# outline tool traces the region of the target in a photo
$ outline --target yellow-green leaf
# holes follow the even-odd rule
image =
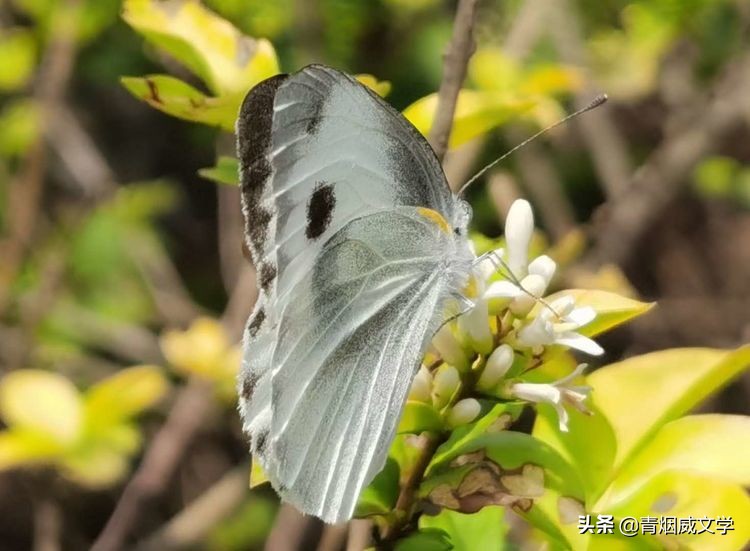
[[[164,396],[168,389],[168,384],[159,367],[146,365],[124,369],[92,386],[85,395],[85,410],[88,424],[96,426],[103,426],[112,424],[136,415],[153,405]]]
[[[230,94],[219,97],[209,97],[182,81],[173,77],[165,75],[152,75],[145,77],[123,77],[121,81],[131,94],[147,103],[156,109],[175,117],[212,126],[218,126],[232,133],[243,94]]]
[[[602,507],[606,507],[606,503],[614,503],[641,485],[656,474],[672,470],[689,471],[740,485],[750,485],[750,445],[747,440],[750,435],[750,416],[707,414],[684,417],[668,423],[661,428],[641,451],[625,464],[602,500]]]
[[[426,431],[438,431],[442,429],[444,424],[442,418],[432,405],[423,402],[412,400],[408,400],[397,429],[397,434],[412,433],[417,434]]]
[[[380,81],[374,76],[370,74],[359,74],[355,76],[358,81],[374,91],[375,92],[382,97],[387,96],[391,90],[391,83],[388,81]]]
[[[422,515],[419,520],[419,529],[428,528],[440,529],[447,533],[455,551],[474,551],[478,550],[489,551],[493,550],[498,551],[506,549],[505,536],[509,528],[504,517],[505,509],[501,506],[488,506],[473,514],[466,514],[444,508],[437,516]]]
[[[10,156],[23,154],[38,136],[41,128],[41,115],[37,105],[33,100],[26,98],[18,98],[6,102],[0,113],[0,127],[2,131],[0,135],[0,155]]]
[[[606,291],[583,289],[570,289],[557,292],[545,299],[549,304],[562,296],[571,296],[575,298],[576,307],[591,307],[596,311],[597,317],[590,323],[579,330],[581,334],[591,337],[600,334],[629,320],[646,313],[653,307],[655,303],[646,303]]]
[[[272,45],[266,40],[252,38],[244,35],[230,23],[202,6],[197,0],[125,0],[123,18],[149,41],[166,51],[203,79],[215,94],[243,94],[260,81],[278,73],[278,62]]]
[[[743,487],[712,477],[698,474],[688,471],[669,471],[654,477],[639,487],[636,492],[613,508],[601,511],[619,518],[630,516],[640,519],[644,517],[655,518],[657,523],[659,517],[694,518],[711,518],[710,530],[716,531],[715,519],[719,517],[732,517],[734,527],[724,535],[720,533],[684,534],[658,537],[664,542],[659,548],[673,548],[702,550],[731,551],[743,549],[750,538],[750,499]]]
[[[251,465],[249,481],[249,488],[254,488],[269,481],[260,463],[256,460],[252,460]]]
[[[63,453],[65,446],[49,434],[28,429],[15,427],[8,430],[0,432],[0,470],[46,461],[56,457]]]
[[[461,90],[457,102],[450,142],[450,147],[455,147],[481,135],[499,126],[512,117],[524,113],[534,106],[534,102],[516,100],[495,92],[487,92],[468,90]],[[405,109],[403,114],[423,135],[427,135],[432,127],[437,106],[437,94],[431,94],[418,100]]]
[[[66,456],[61,462],[64,474],[69,478],[82,485],[93,488],[107,487],[122,479],[129,469],[129,463],[126,456],[117,450],[105,445],[92,444],[83,446]]]
[[[0,91],[9,92],[17,90],[25,85],[33,73],[36,57],[36,43],[32,31],[19,28],[4,29],[0,36],[0,80]]]
[[[62,375],[46,371],[29,369],[11,372],[0,381],[0,412],[6,423],[13,427],[25,428],[49,434],[63,442],[70,442],[76,439],[81,431],[82,407],[80,395],[74,385]]]
[[[702,348],[671,349],[630,358],[594,372],[586,379],[593,389],[592,398],[597,407],[607,419],[615,431],[617,442],[616,466],[622,465],[640,445],[665,423],[685,413],[726,383],[750,364],[750,346],[731,351]]]
[[[221,156],[217,159],[217,164],[213,167],[201,169],[198,172],[202,177],[220,184],[231,185],[238,186],[239,172],[239,162],[235,157]]]

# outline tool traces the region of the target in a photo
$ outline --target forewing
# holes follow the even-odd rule
[[[243,197],[250,246],[260,273],[260,283],[267,292],[274,292],[283,298],[295,285],[298,277],[330,237],[352,220],[382,210],[402,206],[421,206],[437,211],[448,221],[452,220],[455,203],[437,159],[427,142],[409,122],[372,91],[349,76],[324,66],[310,66],[293,75],[272,77],[252,90],[244,102],[238,120],[238,131]]]

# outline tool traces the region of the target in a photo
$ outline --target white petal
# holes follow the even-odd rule
[[[508,263],[509,267],[515,276],[520,278],[526,275],[526,271],[528,259],[528,250],[533,232],[534,226],[534,219],[530,204],[527,201],[518,199],[512,204],[507,215],[505,226],[505,234],[508,256]]]
[[[432,400],[435,407],[440,408],[446,405],[458,388],[460,384],[460,376],[458,370],[454,367],[448,364],[444,364],[437,369],[433,379],[432,392]]]
[[[553,404],[560,404],[562,400],[562,393],[558,388],[550,384],[522,383],[517,383],[511,386],[510,391],[512,395],[520,399],[537,403],[543,402]]]
[[[569,295],[565,295],[557,299],[550,304],[550,306],[554,311],[554,313],[562,318],[566,316],[574,309],[575,301],[574,297]]]
[[[535,259],[528,265],[528,274],[535,274],[540,276],[545,280],[546,284],[549,284],[556,270],[556,263],[548,255],[541,255]]]
[[[552,344],[555,340],[555,334],[553,330],[553,325],[539,316],[518,331],[518,342],[524,346],[531,347]]]
[[[429,402],[430,398],[432,383],[432,374],[423,366],[421,366],[412,383],[408,396],[410,400],[414,400],[422,402]]]
[[[507,344],[502,344],[492,352],[487,361],[477,384],[481,389],[488,390],[495,386],[505,375],[513,364],[514,354],[512,347]]]
[[[603,354],[604,350],[596,342],[589,338],[574,332],[567,332],[556,336],[554,340],[555,343],[567,346],[574,349],[596,356]]]
[[[595,319],[597,315],[595,310],[591,307],[574,308],[565,318],[565,320],[576,324],[577,327],[581,327],[588,324]]]
[[[506,280],[492,282],[489,286],[488,286],[484,294],[484,298],[488,299],[503,298],[514,298],[524,293],[518,286],[511,282]]]
[[[553,383],[557,386],[565,385],[580,376],[587,368],[589,364],[583,363],[578,364],[574,371],[558,380]]]
[[[536,303],[538,298],[543,294],[546,288],[546,282],[541,276],[534,274],[530,274],[521,280],[522,293],[511,303],[510,308],[514,315],[518,317],[525,317],[531,310]]]
[[[468,398],[459,401],[451,408],[447,416],[447,422],[452,427],[456,427],[470,423],[479,415],[481,408],[480,402],[473,398]]]
[[[569,415],[566,409],[561,404],[557,404],[555,407],[556,412],[558,416],[559,428],[560,432],[569,432],[568,424],[569,420]]]
[[[459,330],[467,336],[472,347],[478,352],[482,354],[489,354],[492,350],[492,335],[489,325],[489,319],[488,306],[486,300],[480,298],[471,310],[458,318],[458,322]]]
[[[468,367],[468,358],[454,336],[449,325],[446,324],[436,333],[432,340],[432,344],[440,356],[444,361],[461,369]]]

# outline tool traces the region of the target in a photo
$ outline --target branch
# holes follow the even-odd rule
[[[434,121],[430,131],[428,139],[433,148],[438,159],[442,162],[447,150],[459,92],[466,76],[468,62],[475,49],[473,34],[478,0],[459,0],[453,26],[453,34],[444,57],[443,70],[443,76],[438,93],[438,98]]]
[[[139,551],[154,551],[164,549],[186,548],[198,545],[206,535],[211,530],[221,521],[234,512],[247,496],[248,476],[248,466],[244,464],[231,470],[225,474],[212,486],[203,492],[201,496],[190,503],[155,533],[135,548]]]
[[[630,257],[638,241],[673,198],[680,192],[694,167],[700,159],[718,148],[722,139],[741,124],[750,108],[747,90],[750,85],[750,55],[740,62],[730,65],[726,75],[712,95],[714,99],[702,109],[696,109],[691,120],[681,122],[636,172],[626,192],[609,205],[603,207],[603,223],[598,233],[598,241],[590,259],[597,263],[623,263]]]
[[[200,428],[213,400],[211,388],[199,380],[192,380],[178,395],[166,421],[150,444],[138,469],[128,482],[112,514],[102,532],[92,546],[92,551],[116,551],[123,548],[123,544],[137,520],[143,504],[149,499],[163,492],[170,480],[192,438]]]

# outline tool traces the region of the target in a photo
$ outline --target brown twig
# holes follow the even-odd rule
[[[43,499],[37,506],[34,515],[34,536],[33,551],[60,551],[61,547],[60,536],[62,525],[61,512],[59,506],[51,499]]]
[[[3,260],[0,269],[0,314],[6,309],[10,296],[10,287],[20,268],[35,228],[39,209],[47,162],[47,152],[42,136],[39,136],[29,149],[16,176],[10,187],[8,202],[8,233],[0,242],[0,256]],[[34,96],[46,121],[51,121],[56,117],[58,106],[62,103],[72,72],[77,49],[75,41],[75,17],[59,17],[59,23],[54,26],[38,73]],[[73,10],[78,8],[79,0],[67,0],[66,8]]]
[[[465,79],[469,60],[475,49],[473,34],[478,0],[459,0],[453,25],[452,38],[444,55],[443,72],[442,80],[439,88],[437,105],[435,115],[428,139],[440,161],[443,160],[448,147],[458,95]]]
[[[190,442],[201,426],[213,400],[212,389],[208,384],[196,379],[191,381],[179,393],[166,421],[151,442],[139,467],[126,486],[120,499],[102,532],[92,546],[92,551],[116,551],[122,548],[127,537],[137,520],[143,504],[149,499],[161,493],[165,489]]]
[[[589,259],[595,263],[617,262],[622,263],[628,259],[639,239],[659,214],[678,193],[689,178],[690,172],[699,160],[719,146],[722,138],[742,123],[744,115],[750,107],[747,90],[750,85],[750,55],[742,60],[729,66],[726,74],[712,95],[714,99],[702,109],[695,110],[694,115],[689,121],[682,121],[653,153],[635,174],[626,192],[610,205],[605,205],[602,228],[598,233],[597,245]]]
[[[591,154],[595,169],[602,182],[605,194],[611,198],[624,193],[630,182],[632,167],[625,143],[612,120],[608,105],[604,105],[583,117],[579,117],[574,123],[581,131],[582,136]],[[566,63],[584,68],[588,66],[587,55],[577,14],[573,5],[568,0],[560,0],[548,4],[548,8],[554,17],[555,24],[550,27],[551,35],[557,49]],[[580,108],[590,102],[590,98],[600,93],[588,78],[585,85],[576,96],[576,107]]]
[[[136,548],[139,551],[153,551],[165,549],[186,548],[199,544],[206,534],[222,520],[232,514],[247,496],[248,476],[248,468],[246,464],[231,470],[223,476],[199,497],[189,504],[157,531]]]

